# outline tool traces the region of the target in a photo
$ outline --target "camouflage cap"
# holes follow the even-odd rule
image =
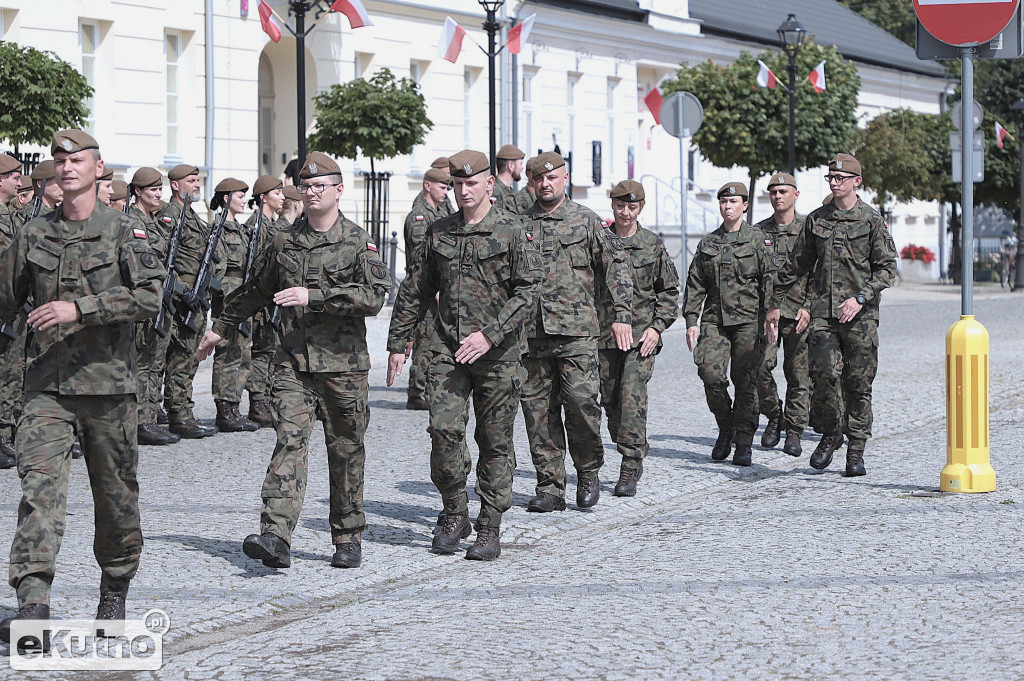
[[[142,167],[136,171],[132,179],[131,186],[138,188],[147,188],[164,185],[161,173],[157,169],[150,167]]]
[[[525,157],[525,153],[514,145],[506,144],[501,147],[496,154],[496,159],[507,160],[518,160]]]
[[[128,195],[128,184],[120,180],[113,180],[110,200],[115,201],[126,199]]]
[[[215,193],[241,191],[248,191],[248,185],[241,181],[230,177],[219,182],[215,188]]]
[[[465,178],[490,170],[490,164],[486,155],[477,151],[466,149],[455,154],[449,157],[449,169],[452,177]]]
[[[852,174],[857,176],[861,176],[862,172],[861,166],[858,160],[851,155],[843,153],[839,153],[829,162],[829,171],[837,171]]]
[[[315,151],[309,153],[299,174],[300,179],[307,179],[315,177],[338,174],[340,177],[341,173],[340,168],[336,162],[324,153]]]
[[[448,170],[449,166],[448,160],[449,161],[448,157],[443,157],[439,157],[432,162],[431,167],[437,169]]]
[[[628,202],[641,202],[645,200],[645,196],[644,189],[641,183],[631,180],[623,180],[613,187],[610,193],[610,198],[622,200]]]
[[[302,195],[296,187],[292,185],[287,185],[289,186],[285,186],[283,191],[285,198],[295,201],[302,201]]]
[[[424,179],[429,181],[447,183],[451,182],[451,176],[447,169],[442,170],[435,168],[431,168],[424,173]]]
[[[199,170],[197,166],[186,164],[180,164],[175,166],[168,171],[168,179],[171,181],[179,181],[191,175],[199,175]]]
[[[0,173],[8,173],[22,169],[22,163],[16,158],[8,154],[0,154]]]
[[[536,157],[533,165],[531,169],[531,173],[534,178],[538,178],[546,173],[565,166],[565,160],[558,152],[545,152]]]
[[[114,173],[113,169],[108,169],[105,173],[98,178],[98,181],[112,181]]]
[[[50,149],[52,155],[58,152],[73,153],[89,149],[98,149],[99,147],[95,139],[84,131],[67,129],[56,132],[53,136]]]
[[[772,175],[767,187],[769,191],[774,187],[787,185],[797,189],[796,179],[791,174],[787,173],[777,173]]]
[[[32,172],[31,175],[31,179],[36,181],[47,180],[52,180],[55,176],[54,162],[51,158],[38,164]]]
[[[271,191],[275,189],[283,188],[283,182],[277,177],[270,175],[261,175],[256,181],[253,186],[252,194],[254,198]]]
[[[717,191],[717,198],[721,199],[724,197],[739,196],[746,200],[748,199],[748,189],[743,183],[734,181],[725,184]]]

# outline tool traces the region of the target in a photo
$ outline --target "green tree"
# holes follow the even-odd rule
[[[45,52],[29,47],[23,47],[11,42],[0,41],[0,138],[10,142],[17,152],[19,145],[26,143],[48,145],[54,132],[60,129],[80,126],[89,113],[83,102],[92,96],[93,89],[78,71],[51,52]]]
[[[408,78],[396,79],[389,69],[383,68],[376,72],[370,80],[356,79],[344,84],[337,84],[315,97],[317,130],[309,137],[310,148],[341,157],[354,159],[360,152],[370,159],[373,172],[375,159],[385,159],[412,152],[414,146],[424,141],[426,133],[433,125],[426,115],[425,101],[416,82]]]
[[[755,79],[759,70],[758,59],[764,61],[783,83],[787,82],[788,58],[781,52],[764,51],[756,56],[744,51],[732,65],[724,66],[709,61],[694,66],[682,65],[675,78],[664,81],[661,86],[665,94],[677,91],[689,91],[701,101],[705,115],[703,123],[693,139],[705,157],[718,167],[739,166],[748,169],[751,186],[762,176],[780,169],[788,169],[788,92],[782,88],[770,89],[759,87]],[[836,153],[849,148],[856,125],[854,113],[860,86],[860,79],[854,66],[844,60],[835,48],[807,42],[798,54],[795,111],[796,131],[795,140],[797,168],[802,169],[823,164]],[[827,89],[820,93],[814,91],[806,77],[822,60],[826,60]]]

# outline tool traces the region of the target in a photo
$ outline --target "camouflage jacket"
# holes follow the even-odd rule
[[[764,245],[765,235],[761,230],[743,221],[738,231],[726,232],[722,226],[703,238],[690,265],[683,303],[683,313],[688,327],[697,326],[698,320],[723,326],[762,322],[770,290],[772,266]]]
[[[274,236],[280,231],[290,229],[287,220],[280,216],[273,220],[269,220],[264,216],[260,230],[260,234],[257,247],[259,252],[266,248],[273,240]],[[257,202],[256,209],[249,217],[244,224],[246,235],[246,254],[248,250],[248,241],[256,227],[257,219],[259,215],[259,208]]]
[[[412,203],[410,213],[406,216],[404,226],[404,242],[406,262],[406,271],[407,277],[418,263],[419,252],[424,241],[429,226],[438,220],[452,214],[452,208],[447,198],[435,208],[431,207],[422,189]]]
[[[661,335],[678,317],[678,301],[680,290],[680,283],[677,271],[660,237],[637,224],[636,234],[620,239],[629,261],[633,286],[632,291],[633,341],[636,346],[647,328],[653,328]],[[606,289],[599,287],[598,314],[602,331],[599,347],[614,350],[617,346],[611,335],[611,325],[614,320],[614,308]],[[658,348],[662,344],[659,338]]]
[[[155,317],[159,307],[164,269],[149,244],[142,222],[98,202],[89,219],[80,223],[63,222],[61,209],[29,221],[15,237],[10,247],[0,257],[0,318],[11,319],[27,299],[33,299],[37,305],[56,300],[75,302],[82,318],[78,323],[58,325],[29,334],[24,391],[52,392],[64,395],[112,395],[136,393],[135,322]]]
[[[6,249],[12,241],[16,233],[24,222],[22,215],[16,211],[12,211],[8,205],[4,204],[0,204],[0,251]]]
[[[176,260],[176,267],[181,283],[188,288],[193,287],[205,253],[211,232],[211,225],[201,220],[192,208],[188,206],[179,244],[179,248]],[[168,241],[183,207],[176,201],[172,200],[155,214],[157,221],[161,223],[161,232],[166,232]],[[224,274],[226,262],[221,257],[221,262],[213,264],[213,277],[220,279]],[[217,252],[221,252],[222,246],[219,246]]]
[[[534,193],[530,191],[528,187],[525,187],[517,192],[516,192],[512,200],[506,202],[506,209],[515,214],[524,215],[529,211],[536,201],[536,197]]]
[[[218,255],[222,258],[225,272],[223,277],[233,279],[240,279],[244,276],[244,272],[251,233],[249,228],[229,218],[225,221],[218,249]]]
[[[539,338],[548,335],[579,337],[599,337],[602,331],[598,318],[596,304],[598,282],[607,290],[613,314],[608,317],[608,322],[632,324],[631,308],[633,284],[627,257],[619,238],[609,233],[603,222],[593,211],[566,198],[553,212],[547,213],[536,202],[522,218],[528,234],[539,248],[544,272],[533,313],[526,326],[527,338]]]
[[[790,224],[783,226],[777,224],[774,215],[760,222],[755,226],[764,232],[766,249],[774,272],[779,271],[789,258],[800,233],[806,223],[806,216],[796,213],[793,220]],[[800,309],[809,309],[809,304],[807,300],[807,278],[805,277],[793,286],[782,301],[780,308],[782,317],[789,319],[795,319]]]
[[[807,294],[811,316],[815,318],[838,318],[841,302],[861,294],[867,301],[861,313],[869,319],[877,319],[880,294],[894,282],[897,266],[897,252],[892,238],[880,214],[859,199],[851,210],[841,210],[832,203],[821,207],[810,214],[796,242],[792,255],[775,277],[775,290],[769,307],[779,307],[783,298],[803,277],[808,276]]]
[[[435,294],[439,292],[437,332],[444,346],[454,355],[463,338],[480,330],[494,344],[481,360],[519,361],[524,353],[523,326],[535,303],[536,288],[542,274],[539,256],[518,219],[492,207],[480,223],[466,225],[461,210],[437,222],[428,229],[421,266],[414,270],[404,293],[397,301],[393,312],[388,341],[388,352],[402,352],[424,310]]]
[[[390,276],[368,234],[339,213],[338,221],[326,232],[316,232],[303,216],[287,231],[279,231],[271,243],[257,258],[250,280],[226,298],[223,312],[212,328],[223,337],[232,338],[236,327],[264,307],[272,304],[274,293],[293,287],[305,287],[310,290],[307,307],[281,307],[281,344],[276,351],[275,364],[290,364],[299,372],[340,372],[369,370],[370,364],[366,341],[365,317],[376,315],[382,307],[390,287]]]
[[[166,268],[166,260],[169,244],[169,233],[165,233],[162,228],[163,223],[157,220],[154,216],[143,213],[137,205],[133,205],[131,209],[130,215],[140,220],[144,224],[147,235],[147,240],[150,246],[159,257],[163,267]]]
[[[491,203],[500,207],[504,208],[507,200],[514,197],[515,191],[508,185],[495,176],[493,189],[491,197]]]

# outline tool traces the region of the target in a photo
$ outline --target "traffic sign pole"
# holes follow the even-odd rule
[[[684,150],[684,138],[681,134],[678,138],[680,173],[681,183],[680,187],[681,241],[681,270],[680,275],[685,282],[688,270],[688,254],[687,250],[688,238],[687,219],[688,215],[687,208],[687,187],[688,171]],[[677,115],[677,130],[684,131],[684,117],[683,106],[676,107]]]
[[[973,166],[973,107],[962,106],[960,111],[961,115],[960,129],[962,138],[962,223],[962,315],[973,315],[973,253],[974,249],[973,238],[974,197]],[[974,102],[973,55],[970,47],[961,50],[962,74],[962,101]]]

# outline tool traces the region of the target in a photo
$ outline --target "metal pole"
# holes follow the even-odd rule
[[[496,175],[496,79],[495,68],[496,46],[496,33],[499,27],[494,10],[487,8],[484,28],[488,35],[488,51],[489,109],[489,152],[491,174]]]
[[[681,133],[678,139],[680,172],[680,209],[681,221],[680,225],[681,235],[681,268],[680,275],[685,278],[687,274],[687,186],[687,171],[684,147],[683,122],[684,118],[682,100],[676,108],[677,124],[677,130]]]
[[[1018,139],[1020,170],[1020,216],[1017,228],[1017,242],[1016,271],[1014,281],[1011,286],[1012,291],[1019,292],[1024,292],[1024,120],[1018,124]],[[1019,115],[1024,116],[1024,111],[1020,111]]]
[[[789,170],[791,175],[795,176],[795,99],[796,65],[796,54],[795,50],[788,51],[789,61],[788,70],[789,80]]]
[[[296,62],[297,84],[297,143],[299,163],[304,163],[306,156],[306,117],[305,62],[305,28],[304,24],[306,12],[308,8],[307,2],[303,0],[293,0],[291,6],[296,18]]]
[[[973,136],[974,132],[973,111],[974,91],[973,68],[973,54],[970,48],[961,50],[962,74],[962,104],[961,108],[962,160],[962,239],[961,247],[962,255],[962,316],[973,316],[973,255],[974,249],[973,216],[974,189],[973,184]]]

